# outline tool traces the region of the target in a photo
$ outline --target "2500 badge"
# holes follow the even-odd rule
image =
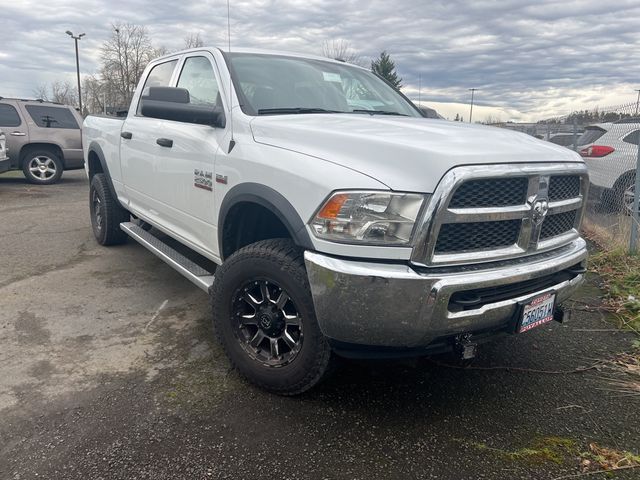
[[[209,191],[213,191],[213,183],[212,179],[214,173],[196,169],[194,171],[194,187],[202,189]]]

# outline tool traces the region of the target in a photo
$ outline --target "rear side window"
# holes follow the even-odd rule
[[[579,139],[578,141],[578,145],[587,145],[595,142],[606,133],[606,130],[599,127],[587,127],[585,131]]]
[[[143,88],[142,96],[147,95],[149,87],[163,86],[165,87],[169,86],[174,69],[177,63],[178,59],[159,64],[152,68],[148,75]],[[140,102],[138,102],[137,114],[140,115]]]
[[[624,142],[632,144],[637,145],[639,144],[640,136],[640,130],[636,130],[636,131],[630,133],[623,138]]]
[[[0,127],[17,127],[21,125],[21,121],[19,116],[16,110],[13,106],[6,104],[0,104]]]
[[[79,129],[78,123],[70,110],[66,108],[34,105],[27,105],[25,108],[38,127],[45,128],[70,129]]]

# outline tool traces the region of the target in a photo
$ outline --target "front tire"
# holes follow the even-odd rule
[[[216,270],[214,283],[211,289],[211,299],[215,332],[232,364],[242,376],[258,386],[272,392],[283,395],[298,395],[319,383],[326,375],[333,360],[330,346],[318,327],[302,253],[290,240],[276,239],[258,242],[238,250]]]
[[[33,184],[48,185],[56,183],[61,178],[64,168],[63,163],[59,156],[55,153],[45,149],[40,150],[32,150],[27,152],[23,162],[23,173],[28,181]]]
[[[107,180],[104,174],[100,173],[93,176],[90,186],[90,208],[91,222],[94,235],[99,244],[106,246],[126,243],[127,236],[120,228],[120,223],[129,221],[130,215],[128,211],[123,208],[113,196],[108,186]]]

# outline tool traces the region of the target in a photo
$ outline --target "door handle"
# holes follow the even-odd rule
[[[132,139],[133,134],[130,132],[123,131],[120,135],[123,139],[127,139],[128,140]]]
[[[20,132],[11,132],[10,135],[13,136],[26,136],[26,133]]]
[[[156,141],[157,144],[164,147],[171,148],[173,145],[173,140],[165,138],[158,138]]]

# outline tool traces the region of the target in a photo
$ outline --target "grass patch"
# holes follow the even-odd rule
[[[589,451],[582,454],[581,468],[583,472],[602,470],[612,470],[635,468],[640,467],[640,456],[626,451],[620,451],[613,449],[602,447],[592,442],[589,446]]]
[[[640,335],[640,255],[627,253],[623,248],[607,251],[600,251],[592,255],[589,262],[590,269],[600,277],[605,292],[604,307],[612,313],[618,321],[619,327],[632,330]]]
[[[570,459],[576,458],[580,453],[578,448],[576,442],[571,439],[552,436],[538,438],[529,446],[513,451],[490,447],[484,443],[472,442],[472,446],[479,450],[485,450],[493,453],[505,459],[512,461],[524,461],[536,464],[551,462],[560,465],[564,464]]]
[[[590,443],[587,450],[582,451],[573,439],[554,436],[536,438],[530,446],[512,451],[491,447],[484,443],[478,442],[471,442],[471,446],[479,450],[494,454],[506,460],[517,462],[524,461],[535,464],[552,463],[559,465],[575,465],[583,472],[590,472],[633,468],[640,467],[640,455],[625,451],[621,451],[600,446],[595,443]]]
[[[629,241],[631,229],[631,217],[623,214],[617,215],[607,214],[604,222],[602,217],[591,218],[588,213],[584,219],[582,228],[584,235],[598,245],[608,250],[627,250],[629,246]]]

